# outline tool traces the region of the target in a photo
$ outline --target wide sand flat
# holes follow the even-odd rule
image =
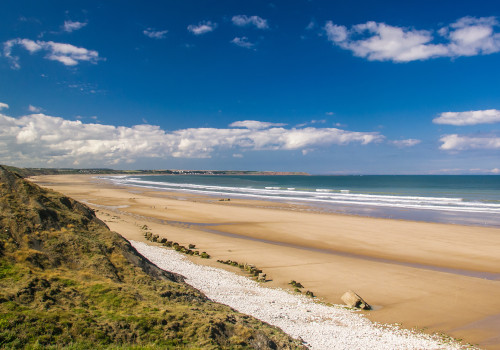
[[[141,226],[147,224],[152,232],[185,245],[194,243],[213,257],[209,260],[196,259],[197,262],[232,269],[215,261],[228,259],[254,264],[263,270],[272,281],[267,285],[287,288],[291,279],[298,281],[326,302],[341,304],[340,296],[351,288],[376,308],[366,314],[371,320],[389,323],[400,323],[407,328],[418,327],[430,332],[442,332],[489,349],[500,349],[500,229],[358,217],[310,212],[306,207],[233,199],[229,202],[220,202],[216,199],[180,193],[170,193],[130,187],[118,187],[85,175],[38,176],[30,180],[90,204],[109,227],[129,239],[143,241]]]

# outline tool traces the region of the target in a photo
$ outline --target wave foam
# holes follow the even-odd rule
[[[144,180],[136,177],[113,177],[107,178],[115,183],[123,185],[131,185],[164,190],[185,191],[209,195],[219,195],[269,200],[301,202],[337,205],[384,207],[408,209],[431,210],[457,212],[500,214],[500,203],[465,201],[461,198],[406,195],[372,194],[364,193],[353,193],[347,189],[334,190],[321,188],[309,190],[305,189],[298,189],[291,187],[267,186],[263,188],[241,187],[165,182]]]

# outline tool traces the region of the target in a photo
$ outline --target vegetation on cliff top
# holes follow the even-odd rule
[[[269,349],[282,348],[302,348],[302,346],[279,330],[251,317],[240,314],[225,306],[211,302],[198,291],[183,282],[182,276],[160,270],[143,257],[121,236],[109,230],[105,224],[96,217],[91,209],[80,203],[55,192],[43,189],[25,180],[5,167],[0,165],[0,347],[5,348],[57,348],[68,347],[73,349],[94,348],[201,348],[205,349],[228,348],[232,349],[247,348]]]
[[[15,172],[25,177],[29,176],[46,175],[60,175],[83,174],[115,174],[138,175],[309,175],[308,173],[302,172],[286,172],[264,171],[250,171],[228,170],[173,170],[169,169],[161,170],[119,170],[103,168],[89,168],[85,169],[63,168],[19,168],[8,166],[3,166],[8,170]]]

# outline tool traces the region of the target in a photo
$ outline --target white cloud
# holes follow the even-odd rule
[[[480,18],[468,17],[464,17],[452,24],[447,28],[442,28],[439,33],[450,40],[449,49],[456,56],[471,56],[481,54],[490,54],[500,51],[500,33],[495,33],[494,30],[499,24],[495,17],[484,17]]]
[[[199,35],[207,33],[213,31],[217,27],[217,23],[214,23],[210,21],[203,21],[196,25],[190,25],[187,27],[188,31],[189,31],[195,35]]]
[[[81,29],[87,25],[87,22],[81,22],[68,20],[64,22],[63,26],[63,30],[67,32],[70,32]]]
[[[268,29],[269,27],[267,20],[264,19],[258,16],[257,16],[236,15],[238,16],[233,16],[232,19],[233,24],[241,27],[245,26],[252,25],[259,29]]]
[[[232,155],[234,158],[243,158],[244,157],[243,154],[237,153],[236,153]]]
[[[463,17],[450,25],[440,28],[437,32],[443,42],[436,43],[432,30],[419,30],[411,28],[398,27],[371,21],[353,26],[349,29],[344,26],[335,24],[331,21],[327,21],[324,27],[328,40],[341,48],[352,51],[355,56],[366,58],[371,61],[383,61],[406,62],[418,60],[425,60],[438,57],[452,57],[469,56],[494,53],[500,51],[500,33],[496,33],[495,29],[499,24],[494,17],[484,17],[480,18],[470,17]]]
[[[474,168],[469,169],[457,168],[453,168],[451,169],[440,169],[428,171],[428,174],[454,174],[458,175],[469,174],[496,174],[500,173],[500,169],[496,168],[492,169]]]
[[[45,51],[46,53],[45,58],[51,60],[60,62],[67,66],[73,66],[83,61],[95,63],[100,59],[97,51],[90,50],[65,43],[58,43],[51,41],[35,41],[28,39],[23,39],[17,38],[4,42],[4,56],[10,60],[12,68],[16,69],[20,69],[19,57],[12,55],[12,50],[14,46],[19,46],[27,50],[32,54],[39,51]]]
[[[421,143],[421,140],[415,139],[406,139],[402,140],[394,140],[389,142],[395,145],[395,146],[403,148],[404,147],[411,147]]]
[[[249,150],[299,150],[353,143],[367,144],[381,141],[385,138],[378,133],[355,132],[331,128],[293,128],[273,127],[271,123],[253,121],[268,128],[193,128],[167,132],[154,125],[138,125],[127,127],[90,123],[86,124],[79,120],[74,121],[42,114],[34,114],[16,118],[0,114],[0,163],[4,163],[25,166],[37,166],[50,164],[54,166],[67,166],[77,163],[81,166],[98,166],[131,162],[138,159],[175,157],[192,158],[210,158],[215,151],[222,150],[244,151]],[[235,122],[234,125],[246,125],[246,122]]]
[[[495,109],[491,109],[487,110],[482,110],[459,112],[447,112],[441,113],[439,117],[433,119],[433,123],[438,124],[443,124],[459,126],[469,125],[484,124],[489,124],[496,123],[500,122],[500,111]]]
[[[9,107],[9,105],[5,103],[0,102],[0,110],[4,109],[8,109]]]
[[[28,110],[29,108],[29,111],[34,113],[38,113],[42,111],[42,108],[33,106],[34,105],[29,105]]]
[[[143,34],[150,38],[155,39],[163,39],[165,38],[167,33],[168,33],[168,30],[156,31],[150,28],[147,28],[147,29],[143,31]]]
[[[264,129],[272,127],[277,127],[286,126],[287,124],[282,123],[278,123],[264,122],[252,120],[246,120],[242,121],[238,121],[234,122],[229,125],[231,127],[241,127],[251,129]]]
[[[469,169],[470,174],[471,173],[475,173],[494,174],[500,174],[500,169],[498,168],[488,169],[476,168],[472,168],[474,169]]]
[[[317,24],[316,23],[314,20],[311,20],[307,26],[304,28],[307,30],[311,30],[315,28]]]
[[[440,138],[442,144],[439,148],[443,150],[454,151],[458,151],[480,149],[494,149],[492,150],[500,149],[500,137],[492,136],[485,136],[479,137],[467,136],[455,134],[451,134],[449,135],[445,135]]]
[[[327,121],[324,119],[320,120],[313,120],[306,122],[298,124],[294,127],[303,127],[307,125],[316,124],[325,124]],[[336,123],[340,125],[336,125],[336,126],[340,126],[341,125],[338,123]]]
[[[335,24],[334,25],[332,21],[327,21],[325,25],[324,29],[327,35],[328,40],[329,40],[335,43],[340,43],[344,42],[347,38],[348,36],[348,32],[346,27],[344,26],[340,26]]]
[[[244,36],[245,37],[236,37],[230,42],[240,47],[242,47],[250,49],[254,47],[256,45],[253,43],[249,42],[248,38]]]

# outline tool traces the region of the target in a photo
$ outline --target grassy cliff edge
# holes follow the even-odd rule
[[[161,270],[144,258],[122,237],[109,229],[87,206],[55,192],[43,189],[25,180],[5,167],[0,165],[0,347],[5,348],[166,348],[241,349],[246,348],[269,349],[286,349],[303,348],[299,342],[292,339],[278,329],[253,318],[236,312],[228,307],[211,302],[201,293],[183,282],[182,276]]]

